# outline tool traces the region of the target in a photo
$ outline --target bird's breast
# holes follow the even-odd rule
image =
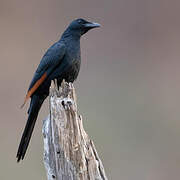
[[[80,59],[74,59],[71,61],[71,65],[70,63],[69,67],[65,73],[65,78],[68,82],[72,82],[77,79],[78,73],[79,75],[80,66],[81,62]]]
[[[79,73],[81,62],[81,61],[80,57],[76,58],[74,57],[73,59],[71,56],[71,58],[67,56],[65,56],[62,63],[59,68],[59,70],[57,68],[56,72],[58,70],[57,75],[58,76],[54,78],[57,78],[60,83],[59,82],[59,85],[64,78],[67,82],[74,82],[74,80],[76,80]]]

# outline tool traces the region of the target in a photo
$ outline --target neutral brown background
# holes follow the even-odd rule
[[[85,128],[94,141],[104,165],[109,179],[118,180],[178,180],[180,176],[180,61],[180,1],[154,0],[148,1],[136,0],[35,0],[0,0],[0,102],[0,176],[1,180],[23,179],[30,180],[34,179],[45,180],[46,176],[42,160],[42,137],[41,133],[42,121],[48,114],[48,102],[45,103],[40,113],[34,133],[25,160],[17,165],[15,157],[20,137],[26,121],[28,104],[24,109],[19,109],[33,74],[42,56],[50,45],[60,38],[61,33],[72,19],[82,17],[102,24],[102,28],[93,30],[84,36],[81,41],[82,51],[82,66],[79,77],[75,85],[78,96],[79,109],[84,118],[84,124]]]

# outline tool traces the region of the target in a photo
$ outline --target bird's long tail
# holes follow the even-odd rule
[[[38,114],[42,104],[45,99],[45,97],[41,97],[36,95],[34,95],[31,97],[31,101],[30,106],[28,112],[28,119],[22,136],[21,139],[18,150],[16,157],[17,157],[17,162],[20,162],[18,161],[23,160],[29,144],[32,134],[35,124]]]

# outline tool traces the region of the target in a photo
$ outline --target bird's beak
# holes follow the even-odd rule
[[[91,29],[92,28],[96,28],[102,26],[100,24],[93,22],[89,22],[84,25],[84,26]]]

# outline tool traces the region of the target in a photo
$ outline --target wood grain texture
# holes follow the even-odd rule
[[[48,180],[107,180],[103,166],[101,161],[97,153],[96,149],[92,140],[90,140],[88,136],[83,127],[82,118],[79,114],[78,116],[77,108],[75,90],[73,84],[69,83],[63,82],[59,91],[58,92],[56,83],[51,85],[50,94],[50,115],[44,121],[43,127],[44,147],[44,162],[47,173]]]

